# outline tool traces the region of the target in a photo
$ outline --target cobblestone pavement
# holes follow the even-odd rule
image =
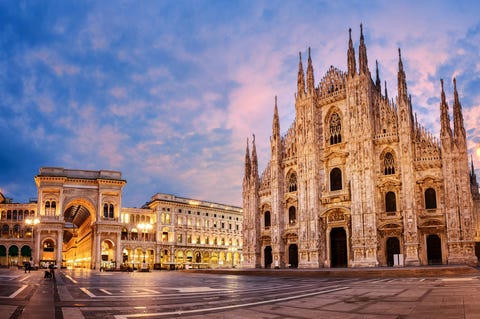
[[[400,276],[388,275],[382,270],[372,270],[369,275],[361,271],[341,270],[335,273],[296,270],[289,272],[264,271],[260,272],[246,272],[234,271],[222,273],[212,273],[165,271],[142,273],[103,272],[86,270],[58,270],[56,280],[44,279],[42,270],[29,273],[17,270],[0,269],[0,319],[30,318],[53,319],[92,319],[103,318],[120,319],[149,318],[290,318],[437,318],[480,318],[480,273],[476,271],[446,275],[434,269],[419,277],[418,272],[406,273]]]

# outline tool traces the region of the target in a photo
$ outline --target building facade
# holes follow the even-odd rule
[[[398,58],[398,96],[394,99],[389,99],[386,84],[383,93],[377,64],[375,80],[368,69],[367,52],[361,28],[357,61],[350,31],[347,54],[347,72],[342,71],[332,66],[316,87],[309,48],[305,75],[300,53],[295,101],[295,120],[285,135],[281,136],[276,98],[270,144],[270,160],[263,173],[259,176],[255,140],[250,154],[250,145],[247,141],[243,187],[244,223],[243,266],[251,268],[290,267],[310,268],[327,267],[366,267],[400,265],[455,264],[476,264],[475,243],[480,241],[478,186],[472,162],[471,171],[468,161],[466,133],[456,83],[454,78],[453,130],[442,79],[440,89],[440,137],[436,138],[419,123],[413,113],[400,51]]]
[[[52,263],[63,267],[113,270],[118,269],[175,269],[187,267],[215,268],[220,267],[230,268],[240,265],[242,258],[242,208],[180,197],[167,194],[156,193],[142,208],[126,208],[122,206],[122,191],[126,183],[119,171],[91,171],[44,167],[35,178],[39,197],[27,203],[13,203],[0,193],[0,266],[21,266],[32,258],[34,263],[42,267]]]

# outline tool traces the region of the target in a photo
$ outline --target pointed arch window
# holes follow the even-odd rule
[[[393,155],[389,152],[390,153],[386,153],[384,159],[384,175],[388,175],[395,174],[395,163]]]
[[[330,118],[329,126],[330,132],[330,145],[341,143],[342,141],[341,129],[342,129],[341,123],[341,119],[338,113],[333,113]]]
[[[436,195],[436,191],[432,188],[428,188],[425,192],[425,208],[428,209],[436,209],[437,207]]]
[[[333,168],[330,173],[330,190],[332,191],[341,190],[342,188],[342,173],[340,169],[338,168]]]
[[[296,223],[296,210],[295,206],[290,206],[289,209],[289,224],[292,225]]]
[[[387,192],[385,196],[385,203],[387,215],[393,213],[395,213],[397,209],[396,208],[396,196],[394,192],[390,191],[391,192]]]
[[[269,229],[271,225],[271,215],[269,211],[266,211],[264,214],[264,225],[265,229]]]
[[[290,174],[288,181],[288,188],[289,192],[293,192],[297,191],[297,177],[295,172],[294,172]]]

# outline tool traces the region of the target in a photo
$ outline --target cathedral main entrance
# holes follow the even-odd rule
[[[270,246],[266,246],[264,249],[264,267],[267,268],[271,268],[272,260],[273,262],[272,251],[272,247]]]
[[[347,240],[346,233],[343,227],[339,227],[337,228],[333,228],[330,233],[330,240],[331,262],[331,268],[338,267],[348,267],[347,244]]]
[[[438,235],[428,235],[427,238],[427,252],[428,264],[431,265],[441,265],[442,263],[442,257],[441,240]]]

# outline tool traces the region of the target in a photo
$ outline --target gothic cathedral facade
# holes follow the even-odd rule
[[[361,27],[358,61],[358,67],[350,29],[347,57],[347,72],[331,67],[316,87],[309,48],[306,77],[300,55],[295,105],[296,115],[293,123],[285,135],[281,136],[276,98],[270,143],[271,153],[269,163],[260,176],[254,138],[251,151],[247,140],[243,189],[244,226],[243,231],[243,268],[271,268],[368,267],[401,265],[464,264],[476,265],[475,242],[480,240],[477,214],[480,201],[474,169],[469,167],[466,135],[461,107],[454,78],[453,131],[442,81],[441,85],[440,120],[441,124],[440,138],[436,138],[419,123],[413,113],[400,51],[398,65],[398,91],[396,99],[389,99],[386,87],[382,93],[377,64],[375,81],[369,70],[363,32]]]

